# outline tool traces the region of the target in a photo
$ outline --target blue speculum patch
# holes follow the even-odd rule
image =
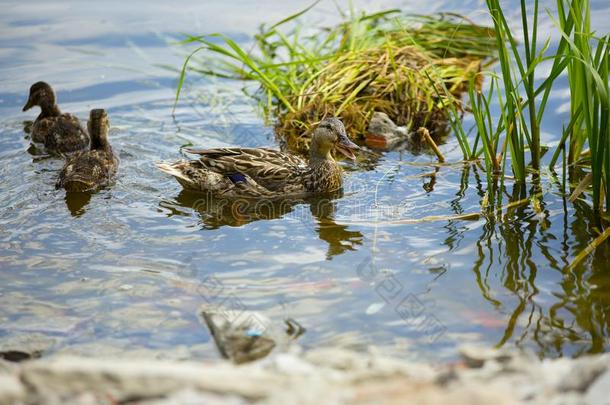
[[[244,182],[246,181],[246,176],[243,174],[239,173],[235,173],[233,174],[229,174],[228,176],[229,178],[233,183]]]

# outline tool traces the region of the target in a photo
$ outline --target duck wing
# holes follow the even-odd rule
[[[89,136],[76,117],[69,114],[64,114],[53,118],[54,122],[52,127],[48,129],[48,132],[44,140],[45,147],[50,151],[61,153],[69,153],[82,150],[88,148],[90,140]]]
[[[219,197],[225,197],[236,198],[243,197],[247,198],[274,197],[277,194],[271,191],[257,183],[248,176],[240,173],[228,174],[220,174],[205,167],[200,161],[196,160],[189,161],[185,160],[181,160],[173,163],[157,162],[157,167],[162,171],[173,176],[185,189],[202,192],[209,192]]]
[[[218,148],[205,150],[195,149],[186,149],[187,153],[197,154],[202,165],[209,170],[229,177],[235,182],[239,182],[242,176],[247,176],[247,182],[252,181],[271,191],[285,190],[288,186],[300,184],[301,176],[307,171],[307,165],[304,160],[296,156],[287,154],[276,150],[264,148]]]

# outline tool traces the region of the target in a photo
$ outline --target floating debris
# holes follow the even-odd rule
[[[200,312],[208,328],[221,355],[237,364],[251,362],[265,357],[277,347],[285,348],[291,342],[303,334],[305,330],[299,323],[291,319],[285,320],[286,329],[282,330],[273,324],[271,320],[258,312],[229,310],[218,307],[203,308]]]

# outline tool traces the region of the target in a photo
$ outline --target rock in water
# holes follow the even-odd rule
[[[53,338],[37,333],[25,334],[17,335],[7,338],[3,338],[0,342],[0,359],[12,362],[19,362],[33,359],[41,357],[42,353],[52,347],[55,342]]]

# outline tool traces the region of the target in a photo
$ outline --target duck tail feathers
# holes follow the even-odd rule
[[[182,169],[182,162],[171,163],[161,162],[157,162],[156,165],[159,170],[176,178],[179,179],[190,182],[192,180],[185,175]]]

